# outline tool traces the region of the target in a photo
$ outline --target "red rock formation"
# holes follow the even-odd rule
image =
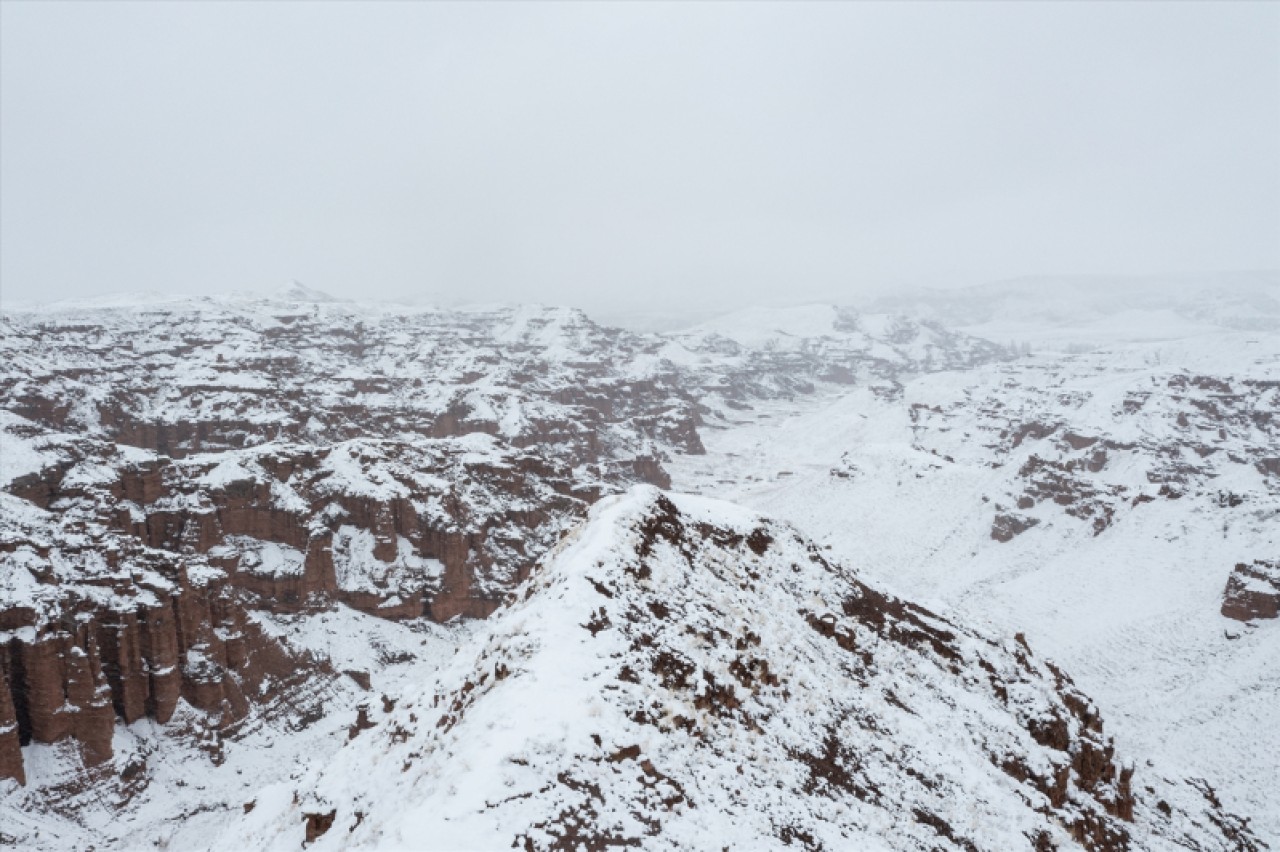
[[[143,636],[142,625],[137,612],[123,612],[103,619],[100,637],[103,666],[111,691],[116,714],[128,724],[146,716],[151,693],[150,665],[143,655]]]
[[[25,784],[25,774],[21,750],[21,735],[18,717],[13,701],[13,690],[10,684],[11,668],[8,645],[0,645],[0,779],[9,778],[17,780],[19,784]]]
[[[16,639],[0,648],[0,665],[4,688],[0,698],[0,776],[25,781],[20,746],[30,742],[52,743],[70,740],[80,745],[86,764],[100,763],[112,757],[112,731],[117,717],[128,723],[148,715],[163,724],[171,718],[179,697],[210,715],[215,725],[225,727],[243,718],[250,711],[250,695],[269,701],[280,693],[262,688],[269,681],[280,686],[306,677],[331,675],[327,667],[296,657],[245,620],[240,605],[227,600],[210,607],[204,591],[196,590],[174,597],[169,618],[159,618],[153,609],[145,620],[132,613],[113,613],[82,622],[76,632],[54,631],[28,643]],[[198,641],[188,646],[177,663],[176,644],[185,631]],[[104,654],[98,655],[98,636],[103,637]]]
[[[171,585],[151,587],[123,582],[115,597],[85,596],[79,585],[58,586],[52,574],[48,582],[63,593],[59,619],[47,620],[33,609],[5,611],[8,640],[0,645],[0,774],[24,783],[21,746],[30,743],[75,742],[88,765],[110,759],[116,718],[130,724],[147,715],[163,725],[171,719],[180,698],[208,714],[214,726],[227,727],[250,712],[250,696],[270,701],[301,678],[333,676],[326,666],[290,653],[250,622],[245,613],[246,599],[224,576],[201,569],[202,583],[192,583],[181,561],[150,551],[138,551],[127,558],[151,558],[147,568],[169,574]],[[81,578],[91,583],[116,580],[115,576],[95,577],[87,568]],[[59,561],[72,562],[76,553],[62,551]]]
[[[179,670],[179,652],[176,620],[171,605],[166,601],[158,605],[141,608],[138,614],[140,625],[140,644],[148,678],[147,715],[163,724],[171,718],[181,693],[181,674]]]
[[[88,623],[81,622],[73,632],[54,630],[30,642],[13,639],[9,645],[6,679],[21,742],[53,743],[67,739],[79,742],[86,763],[99,763],[109,758],[115,717],[110,691],[99,659],[95,634]]]
[[[336,816],[336,811],[332,810],[326,813],[310,813],[304,814],[305,834],[304,844],[310,844],[324,834],[331,828]]]
[[[1280,617],[1280,562],[1256,560],[1250,564],[1237,564],[1228,580],[1221,609],[1222,616],[1242,621],[1257,619],[1271,619]]]
[[[158,549],[203,554],[230,576],[232,585],[254,595],[258,607],[275,612],[297,612],[338,601],[371,614],[389,618],[487,616],[553,540],[598,493],[588,488],[579,494],[564,467],[530,452],[471,465],[457,473],[471,479],[466,495],[451,489],[437,497],[444,516],[419,517],[422,495],[377,497],[330,487],[324,463],[332,451],[289,447],[261,451],[250,459],[245,478],[210,487],[198,478],[207,467],[170,463],[128,467],[110,493],[114,499],[130,499],[140,508],[109,513],[113,525]],[[372,558],[391,566],[400,558],[400,539],[406,540],[418,556],[445,563],[444,578],[413,577],[400,571],[396,578],[411,585],[339,587],[332,544],[339,527],[353,527],[373,534]],[[355,450],[361,464],[388,462],[401,477],[425,466],[439,482],[434,466],[451,461],[423,454],[421,449],[390,442],[372,442]],[[232,536],[280,544],[303,553],[298,571],[260,571],[243,559],[243,547]],[[657,458],[640,456],[629,475],[667,481]],[[288,510],[282,507],[274,490],[280,482],[292,496]],[[531,544],[527,531],[547,530]],[[549,485],[555,487],[535,501],[531,499]],[[508,530],[497,538],[493,533],[499,526]]]

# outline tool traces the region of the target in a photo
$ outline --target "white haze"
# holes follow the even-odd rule
[[[0,3],[0,298],[7,302],[85,297],[111,291],[207,292],[270,289],[292,278],[339,296],[445,301],[510,300],[573,304],[606,313],[692,314],[753,301],[849,300],[913,285],[945,286],[1044,273],[1158,274],[1280,268],[1280,5],[1259,3],[812,4],[68,3]]]

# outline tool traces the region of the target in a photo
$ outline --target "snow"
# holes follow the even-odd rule
[[[402,536],[397,536],[395,558],[390,562],[385,562],[374,557],[376,539],[371,531],[344,524],[334,535],[332,548],[334,567],[339,588],[346,591],[380,594],[393,587],[403,593],[419,591],[429,582],[442,576],[444,567],[441,561],[420,556],[409,541]]]
[[[1280,332],[1280,274],[1268,271],[1257,272],[1135,277],[1095,276],[1046,276],[1025,278],[950,291],[924,291],[876,300],[866,307],[872,310],[887,310],[940,320],[947,324],[999,342],[1030,342],[1035,349],[1048,348],[1059,351],[1143,340],[1181,339],[1229,330],[1268,333]]]
[[[0,410],[0,482],[6,485],[23,476],[37,472],[58,461],[58,454],[52,448],[41,446],[41,442],[24,436],[21,432],[23,427],[30,424],[26,419],[5,410]]]
[[[683,332],[689,335],[716,335],[727,338],[745,346],[760,347],[778,343],[782,338],[817,338],[836,334],[835,325],[839,317],[836,307],[828,304],[814,304],[805,306],[777,308],[767,307],[754,307],[740,310],[706,321]]]
[[[1111,451],[1107,465],[1089,482],[1154,496],[1159,488],[1147,480],[1161,442],[1184,440],[1175,415],[1197,408],[1160,392],[1169,378],[1200,375],[1223,377],[1240,389],[1244,380],[1272,381],[1280,372],[1280,337],[1223,331],[1174,341],[1117,343],[1093,355],[1035,357],[960,373],[937,373],[907,382],[901,402],[886,402],[863,390],[824,395],[801,405],[789,402],[758,406],[730,428],[705,432],[706,457],[678,457],[670,467],[676,486],[727,497],[791,521],[883,586],[968,624],[986,624],[1003,633],[1021,632],[1059,661],[1100,705],[1123,749],[1164,763],[1189,776],[1212,778],[1220,796],[1253,819],[1264,837],[1280,838],[1280,811],[1275,806],[1274,783],[1280,776],[1280,726],[1274,697],[1280,692],[1280,623],[1265,623],[1228,637],[1230,623],[1217,614],[1231,566],[1280,552],[1280,506],[1276,490],[1251,464],[1259,455],[1274,454],[1274,440],[1245,420],[1206,461],[1187,453],[1192,463],[1209,466],[1210,474],[1185,497],[1120,508],[1116,521],[1099,536],[1048,501],[1028,511],[1042,523],[1005,544],[989,537],[994,502],[1011,503],[1017,472],[1033,453],[1052,457],[1045,441],[1029,440],[1004,458],[988,449],[1002,416],[1064,423],[1059,431],[1151,446],[1153,451]],[[1252,496],[1246,506],[1225,515],[1216,502],[1222,490]],[[1138,415],[1125,415],[1124,398],[1131,391],[1156,391]],[[916,405],[936,407],[949,414],[912,421]]]
[[[247,536],[227,536],[227,542],[235,551],[240,554],[238,568],[258,576],[272,578],[300,576],[304,573],[305,554],[296,548],[270,541],[263,541]]]
[[[935,829],[900,814],[930,812],[982,848],[1019,848],[1038,829],[1067,843],[1062,827],[1034,812],[1038,795],[996,768],[983,749],[1028,749],[1032,768],[1045,772],[1051,759],[980,685],[964,686],[933,659],[906,646],[860,637],[877,661],[855,677],[836,647],[805,624],[804,612],[839,611],[839,596],[849,594],[849,575],[815,560],[803,539],[739,506],[641,488],[597,503],[588,522],[564,540],[515,605],[495,616],[433,681],[404,693],[397,707],[291,786],[291,796],[277,785],[263,791],[253,812],[228,824],[209,847],[289,848],[301,841],[303,814],[335,812],[335,823],[312,848],[421,848],[506,849],[526,836],[539,849],[574,824],[582,827],[586,843],[642,837],[645,847],[704,849],[708,836],[737,847],[775,847],[780,826],[792,826],[831,848],[914,849],[936,837]],[[663,513],[662,500],[672,501],[683,529],[716,528],[711,537],[768,529],[769,543],[760,555],[707,543],[658,540],[641,560],[650,573],[636,573],[650,518]],[[799,754],[822,752],[826,731],[839,731],[840,741],[859,760],[853,772],[878,791],[876,805],[829,785],[817,793]],[[693,662],[692,689],[660,684],[640,650],[647,646]],[[1029,719],[1049,713],[1057,701],[1042,681],[1023,677],[1013,684],[1007,700]],[[764,656],[779,686],[745,689],[734,680],[735,647]],[[1199,833],[1185,817],[1164,829],[1145,811],[1137,827],[1141,849],[1173,849],[1182,832]],[[706,709],[697,697],[704,682],[737,684],[743,714]],[[967,634],[957,640],[964,660],[991,657],[1002,668],[1000,645]],[[1187,789],[1160,780],[1159,771],[1146,768],[1145,780],[1181,809],[1194,799]],[[619,675],[623,663],[637,665],[630,677]],[[660,602],[671,616],[648,614]]]
[[[323,460],[321,470],[332,475],[326,481],[327,487],[332,491],[385,500],[408,496],[409,490],[404,484],[393,478],[380,466],[370,466],[370,462],[384,461],[385,456],[375,442],[354,442],[334,447]]]
[[[21,602],[33,600],[41,590],[40,585],[33,574],[33,569],[38,569],[42,561],[31,547],[22,547],[8,555],[6,562],[7,570],[0,575],[0,600],[4,601],[6,606],[17,605]]]
[[[527,306],[439,308],[337,302],[305,289],[204,299],[138,296],[8,310],[0,322],[13,393],[67,402],[70,435],[0,410],[0,484],[65,462],[64,489],[111,489],[120,465],[157,463],[159,454],[109,442],[98,412],[110,392],[127,393],[139,423],[246,423],[234,448],[189,446],[168,471],[192,489],[150,506],[119,502],[136,524],[158,509],[208,511],[205,490],[268,482],[273,506],[331,531],[338,587],[400,603],[440,582],[444,568],[402,537],[379,534],[390,561],[375,559],[376,532],[354,526],[344,500],[408,501],[426,522],[456,529],[444,501],[464,500],[472,523],[539,512],[559,496],[530,474],[512,496],[487,478],[554,462],[588,494],[617,486],[539,432],[561,421],[624,461],[643,452],[663,459],[678,488],[744,504],[672,495],[686,522],[777,534],[765,559],[706,545],[695,568],[669,543],[657,543],[650,579],[633,583],[638,523],[660,498],[652,488],[604,499],[533,577],[526,598],[482,624],[391,623],[341,607],[295,616],[252,615],[263,630],[373,681],[369,695],[342,679],[307,699],[328,703],[312,728],[263,717],[222,742],[228,761],[215,767],[200,748],[215,738],[203,716],[184,704],[173,724],[118,726],[113,776],[142,759],[152,776],[145,793],[122,809],[90,792],[59,805],[76,819],[29,815],[82,772],[72,749],[26,746],[30,787],[0,792],[5,832],[52,847],[298,848],[303,813],[338,809],[340,822],[317,847],[510,846],[514,827],[536,831],[578,800],[556,775],[602,786],[597,823],[637,837],[657,815],[665,846],[699,848],[712,836],[739,846],[777,847],[776,820],[793,818],[831,848],[908,849],[942,841],[903,815],[922,805],[981,848],[1021,848],[1041,818],[1023,806],[1036,795],[993,768],[980,743],[1002,742],[1042,769],[1051,759],[968,681],[912,651],[876,641],[877,671],[858,687],[797,613],[835,612],[851,572],[816,569],[813,552],[960,624],[967,662],[1019,632],[1063,666],[1097,705],[1126,760],[1190,816],[1196,799],[1176,778],[1203,777],[1274,846],[1280,837],[1274,786],[1280,775],[1280,622],[1235,623],[1217,613],[1232,565],[1280,554],[1280,491],[1253,462],[1280,456],[1272,423],[1280,364],[1280,288],[1268,277],[1150,288],[1111,304],[1113,282],[999,285],[957,301],[935,295],[852,310],[828,305],[743,310],[670,335],[610,335],[575,310]],[[116,593],[132,584],[171,588],[149,561],[174,555],[131,552],[110,568],[100,521],[66,496],[53,514],[5,493],[3,533],[17,535],[0,571],[0,606],[35,608],[40,624],[55,622],[66,602],[34,576],[51,569],[68,591],[121,611],[159,603],[153,592]],[[762,734],[727,722],[640,672],[641,684],[616,679],[617,666],[637,652],[624,621],[655,599],[677,609],[690,629],[754,630],[793,697],[753,696]],[[1112,444],[1101,470],[1069,472],[1115,515],[1101,532],[1048,497],[1016,512],[1039,523],[1006,543],[991,539],[993,517],[1020,504],[1032,458],[1063,464],[1084,458],[1062,444],[1067,432]],[[818,748],[824,721],[857,747],[894,806],[877,809],[835,794],[813,804],[793,753]],[[298,549],[245,537],[208,556],[241,556],[240,569],[275,577],[298,576],[306,558]],[[719,682],[731,682],[730,659],[710,641],[651,623],[655,635]],[[604,424],[557,397],[584,389],[630,405],[642,380],[671,393]],[[675,423],[696,403],[707,456],[687,456],[636,417]],[[682,787],[687,802],[632,808],[667,783],[610,754],[631,746]],[[268,474],[273,453],[317,452],[321,476],[306,482]],[[540,551],[557,531],[504,521],[491,540]],[[1011,703],[1030,716],[1049,712],[1053,699],[1036,680],[1010,684]],[[500,550],[477,588],[497,596],[514,583],[516,553]],[[902,315],[935,318],[996,343],[1030,343],[1034,355],[1007,362],[998,347]],[[459,437],[424,438],[437,415],[462,410]],[[1165,848],[1171,835],[1153,832],[1148,799],[1136,848]],[[903,765],[945,781],[937,797],[903,779]],[[222,572],[186,553],[192,583],[214,582]],[[1003,435],[1032,420],[1054,429],[1046,438]],[[1169,470],[1187,469],[1177,498],[1160,494]],[[361,702],[376,727],[347,739]],[[807,546],[761,515],[782,518],[817,543]],[[604,608],[614,625],[593,636],[584,627]],[[1229,391],[1184,384],[1200,375],[1227,383]],[[858,713],[883,725],[883,737],[857,727]],[[603,599],[585,577],[627,591]],[[637,708],[653,714],[658,726],[633,721]],[[1225,492],[1245,499],[1229,510],[1219,502]]]

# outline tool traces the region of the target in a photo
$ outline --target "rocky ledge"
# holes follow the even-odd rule
[[[1280,561],[1255,560],[1248,564],[1242,563],[1236,564],[1227,582],[1221,610],[1223,616],[1241,621],[1249,621],[1257,619],[1274,619],[1280,616]]]

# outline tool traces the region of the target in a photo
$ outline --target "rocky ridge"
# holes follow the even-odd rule
[[[679,849],[723,845],[898,849],[1058,848],[1077,844],[1087,849],[1260,849],[1244,821],[1223,812],[1210,787],[1171,782],[1118,756],[1095,705],[1019,637],[1001,643],[870,587],[788,527],[727,504],[642,488],[602,501],[522,588],[517,602],[498,613],[439,681],[377,713],[331,762],[293,784],[273,789],[217,843],[289,846],[303,841],[314,849],[417,846],[566,849],[624,846]]]

